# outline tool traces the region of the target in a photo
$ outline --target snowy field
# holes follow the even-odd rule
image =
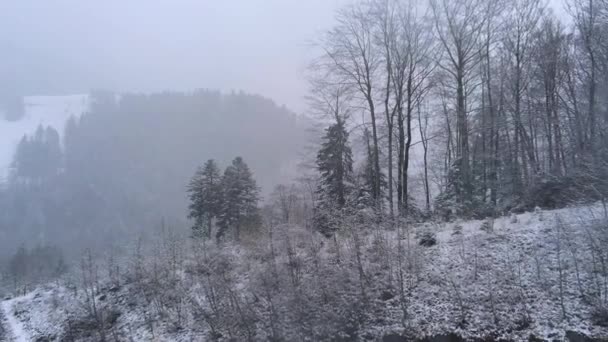
[[[7,176],[8,170],[14,154],[16,146],[24,135],[33,135],[39,125],[45,126],[50,126],[56,129],[62,138],[66,122],[72,116],[78,117],[88,110],[89,106],[89,95],[70,95],[68,96],[29,96],[24,98],[24,116],[20,119],[16,121],[6,121],[0,114],[0,180]]]
[[[606,302],[607,275],[599,260],[606,256],[606,221],[602,204],[549,211],[539,211],[482,221],[463,221],[418,225],[409,230],[376,232],[371,228],[363,237],[364,268],[368,284],[368,295],[374,296],[374,312],[361,328],[359,340],[380,340],[388,335],[421,337],[455,334],[467,340],[478,338],[489,340],[526,341],[532,336],[541,340],[565,341],[567,332],[586,335],[600,342],[608,337],[608,326],[596,309]],[[159,248],[156,258],[146,259],[148,270],[156,270],[148,276],[135,276],[141,266],[136,259],[128,261],[119,280],[101,282],[96,291],[99,308],[105,308],[108,332],[121,341],[178,341],[229,340],[227,335],[212,334],[204,313],[213,312],[208,308],[210,301],[206,276],[191,271],[197,257],[175,244],[183,253],[183,263],[174,250]],[[42,287],[24,296],[2,302],[6,335],[18,342],[43,338],[58,341],[76,335],[76,340],[93,341],[99,339],[94,330],[87,333],[87,303],[77,274],[75,279]],[[249,292],[264,295],[256,287],[261,273],[268,269],[259,248],[237,248],[233,246],[215,254],[211,248],[209,268],[219,267],[240,296],[247,297]],[[313,257],[307,251],[306,232],[292,235],[292,255],[303,262],[302,286],[314,288],[320,280],[312,276]],[[326,239],[320,252],[322,267],[337,273],[345,271],[353,246],[345,239],[341,243],[342,270],[330,261],[336,257],[335,245]],[[397,259],[408,265],[402,278],[407,296],[407,319],[403,319],[404,308],[399,300],[396,267]],[[398,251],[396,244],[400,235],[402,243],[402,259],[389,255],[392,285],[387,288],[382,257],[384,251]],[[277,237],[275,244],[279,268],[287,264],[288,253]],[[435,235],[436,245],[420,246],[420,237],[430,232]],[[377,249],[379,236],[390,244],[381,250]],[[268,340],[269,336],[260,331],[254,340]],[[274,305],[281,305],[281,295],[277,292]],[[168,259],[166,269],[161,267],[164,254]],[[264,323],[264,310],[260,310],[257,317]],[[262,305],[259,297],[250,305]],[[108,267],[99,263],[100,274]],[[172,281],[163,281],[165,272]],[[388,288],[394,291],[385,296]]]

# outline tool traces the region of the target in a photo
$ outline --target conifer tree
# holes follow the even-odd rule
[[[236,157],[233,161],[231,165],[226,168],[221,183],[223,195],[223,199],[218,223],[220,228],[217,233],[216,237],[219,241],[228,229],[235,229],[235,237],[238,242],[240,238],[241,229],[247,225],[257,222],[257,203],[259,199],[259,189],[248,166],[241,157]]]
[[[26,181],[40,183],[53,177],[59,173],[62,166],[62,160],[63,156],[60,144],[60,138],[58,132],[53,128],[49,126],[45,128],[39,125],[34,135],[30,138],[25,134],[18,144],[12,164],[13,172],[13,178]]]
[[[330,223],[331,211],[343,209],[347,203],[348,196],[352,188],[353,180],[353,170],[352,151],[348,143],[348,133],[342,120],[338,120],[335,124],[331,125],[326,131],[322,144],[317,156],[317,164],[321,177],[317,191],[320,200],[315,211],[315,218],[318,229],[326,235],[330,235],[336,227]]]
[[[219,169],[213,159],[209,159],[204,166],[198,168],[189,185],[188,189],[190,201],[190,210],[189,217],[195,220],[193,228],[194,236],[205,236],[210,237],[212,229],[212,220],[218,218],[220,212],[222,199],[221,180]],[[206,225],[206,232],[203,232],[203,225]]]

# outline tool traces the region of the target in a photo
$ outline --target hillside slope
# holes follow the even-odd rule
[[[403,341],[427,338],[459,340],[553,341],[587,337],[600,341],[608,339],[607,293],[608,277],[605,267],[608,227],[601,204],[597,205],[501,217],[493,221],[468,221],[418,225],[409,229],[383,230],[365,228],[356,232],[345,233],[328,240],[295,227],[277,227],[270,241],[266,236],[244,247],[228,246],[184,249],[184,241],[165,238],[153,257],[141,258],[137,253],[125,263],[120,275],[115,274],[93,287],[86,272],[62,286],[49,286],[14,302],[15,310],[21,313],[19,317],[31,337],[93,341],[99,339],[100,329],[87,307],[87,289],[93,289],[98,312],[102,312],[103,333],[121,340],[150,341],[231,340],[356,340]],[[99,275],[107,267],[100,262]]]

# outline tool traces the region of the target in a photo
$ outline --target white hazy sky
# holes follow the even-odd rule
[[[82,91],[97,88],[134,91],[183,90],[197,88],[238,89],[261,94],[300,112],[305,110],[306,83],[303,76],[306,64],[314,54],[308,43],[324,29],[331,27],[336,9],[349,1],[345,0],[53,0],[0,0],[0,50],[14,78],[51,87],[64,77],[71,83],[58,88]],[[30,66],[35,70],[52,70],[45,73],[27,71]]]

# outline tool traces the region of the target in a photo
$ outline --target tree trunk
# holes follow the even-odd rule
[[[373,196],[376,202],[377,209],[379,209],[381,204],[381,186],[380,171],[379,154],[378,139],[376,123],[376,116],[374,103],[371,97],[371,87],[368,86],[368,103],[371,119],[372,128],[373,150],[373,159],[375,175]]]
[[[397,186],[398,206],[398,210],[400,215],[404,216],[403,197],[403,172],[404,166],[405,144],[404,118],[403,115],[403,108],[398,103],[398,111],[397,109],[398,117],[398,135],[399,133],[398,142],[398,173]]]
[[[425,117],[424,129],[421,115],[422,116],[420,108],[420,104],[418,107],[418,120],[420,133],[423,149],[423,159],[424,177],[423,181],[425,190],[425,202],[426,206],[425,207],[427,212],[430,212],[430,191],[428,175],[428,142],[426,139],[426,131],[428,123],[427,117]]]
[[[407,91],[408,98],[407,101],[406,122],[407,136],[405,144],[404,158],[404,162],[402,174],[403,180],[402,182],[403,186],[403,193],[402,197],[403,201],[404,212],[407,213],[409,209],[408,192],[409,191],[408,184],[408,174],[410,154],[410,150],[412,139],[411,123],[412,119],[413,105],[412,75],[411,71],[408,76]]]
[[[457,72],[457,125],[458,129],[457,132],[458,136],[457,155],[460,159],[461,173],[463,187],[462,192],[460,197],[462,202],[470,202],[472,198],[471,178],[469,162],[468,128],[466,114],[466,96],[464,86],[464,65],[460,65]]]
[[[491,74],[490,51],[489,38],[486,42],[486,89],[488,101],[488,107],[490,119],[490,135],[489,139],[491,160],[489,176],[490,192],[490,201],[494,207],[496,207],[497,201],[497,157],[498,141],[496,125],[496,118],[491,86]],[[489,23],[488,28],[489,30]]]

